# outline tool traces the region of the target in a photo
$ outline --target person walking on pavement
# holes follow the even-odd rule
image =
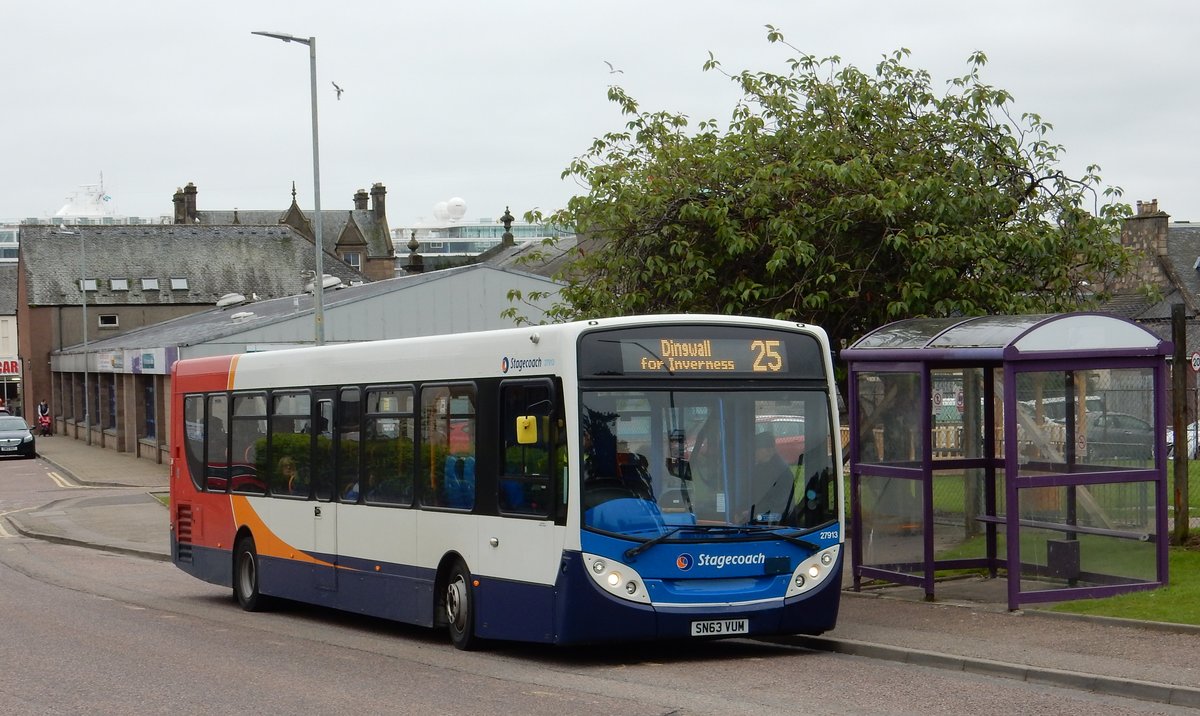
[[[50,413],[47,402],[43,399],[39,403],[37,407],[37,419],[40,429],[41,436],[48,436],[52,435]]]

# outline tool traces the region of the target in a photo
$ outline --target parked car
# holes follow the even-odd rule
[[[1187,456],[1191,459],[1195,459],[1200,456],[1200,422],[1194,422],[1184,426],[1187,448]],[[1167,455],[1173,458],[1176,439],[1173,429],[1166,429]]]
[[[0,414],[0,456],[22,456],[28,458],[36,457],[35,435],[23,418],[5,414]]]
[[[803,417],[792,415],[761,415],[756,418],[757,428],[761,430],[765,425],[774,436],[776,449],[782,459],[787,463],[793,465],[797,463],[804,451],[805,443],[805,421]]]
[[[1104,412],[1089,415],[1087,428],[1088,454],[1091,458],[1149,459],[1153,454],[1155,439],[1155,433],[1151,423],[1139,417],[1123,413]]]

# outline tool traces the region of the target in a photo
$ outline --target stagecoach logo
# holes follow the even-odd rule
[[[545,366],[551,366],[555,363],[551,359],[535,358],[510,358],[506,356],[502,358],[501,367],[502,373],[506,374],[510,372],[521,372],[526,369],[541,368]]]
[[[721,569],[726,566],[741,565],[764,565],[767,557],[764,553],[738,555],[714,555],[701,553],[695,561],[690,554],[682,553],[677,557],[676,564],[681,571],[687,571],[695,564]]]

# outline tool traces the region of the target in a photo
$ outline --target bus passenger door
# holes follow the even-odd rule
[[[314,585],[321,590],[337,591],[337,503],[333,500],[334,468],[333,428],[334,424],[334,390],[319,390],[314,392],[314,409],[312,429],[314,451],[312,465],[313,501],[313,546],[320,563],[314,565]]]
[[[481,517],[478,524],[477,564],[471,569],[488,580],[486,598],[477,600],[477,627],[485,638],[525,638],[531,634],[549,639],[552,633],[555,607],[553,589],[561,563],[563,532],[555,523],[565,472],[565,438],[558,426],[557,416],[562,415],[559,393],[549,379],[506,380],[501,386],[501,434],[496,486],[497,516]]]

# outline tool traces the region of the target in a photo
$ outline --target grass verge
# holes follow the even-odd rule
[[[1200,626],[1200,550],[1177,547],[1169,549],[1169,585],[1155,590],[1132,593],[1099,599],[1079,600],[1059,603],[1047,608],[1052,611],[1130,619],[1194,625]]]

